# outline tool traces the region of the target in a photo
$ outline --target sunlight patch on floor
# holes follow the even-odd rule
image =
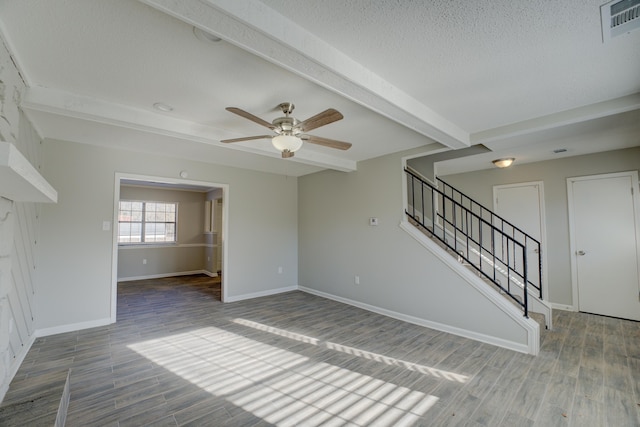
[[[209,327],[128,345],[130,349],[197,386],[271,423],[278,425],[293,425],[320,426],[330,421],[349,422],[359,425],[410,425],[424,415],[438,401],[436,397],[324,362],[316,362],[294,352],[213,327]],[[280,333],[290,334],[289,338],[312,344],[313,338],[276,329]]]
[[[262,331],[318,346],[323,346],[329,349],[356,356],[393,366],[398,366],[410,370],[426,374],[431,376],[461,383],[466,383],[469,378],[468,376],[449,371],[439,369],[402,360],[344,345],[331,342],[324,342],[316,338],[291,332],[286,330],[280,329],[245,319],[238,318],[233,320],[236,323]]]

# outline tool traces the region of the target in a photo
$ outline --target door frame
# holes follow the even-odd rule
[[[121,180],[134,180],[138,181],[171,184],[178,184],[208,188],[214,187],[222,189],[222,265],[221,292],[221,301],[225,303],[225,296],[228,295],[228,270],[227,266],[228,258],[228,239],[229,185],[225,184],[191,180],[187,179],[152,176],[115,172],[113,208],[113,219],[111,224],[112,234],[112,254],[110,316],[111,323],[115,323],[117,318],[118,258],[118,218],[120,194]]]
[[[575,311],[580,311],[579,302],[579,293],[576,252],[577,250],[576,240],[576,233],[574,219],[573,186],[573,182],[622,177],[630,177],[632,188],[632,203],[634,211],[636,246],[636,267],[640,278],[640,205],[638,199],[639,190],[638,175],[638,171],[633,170],[623,172],[600,174],[567,178],[567,194],[568,210],[569,234],[571,274],[572,290],[572,298],[573,306]]]
[[[542,282],[543,300],[550,302],[549,295],[547,252],[546,213],[544,191],[544,181],[529,181],[531,182],[526,182],[510,184],[496,185],[493,186],[493,211],[498,213],[497,198],[497,190],[505,188],[514,188],[535,186],[538,190],[538,205],[540,221],[540,240],[542,255],[541,253],[542,274],[541,278]]]

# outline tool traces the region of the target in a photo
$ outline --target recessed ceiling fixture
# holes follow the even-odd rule
[[[173,107],[167,104],[161,102],[157,102],[153,104],[153,106],[154,108],[160,111],[166,112],[170,112],[173,111]]]
[[[501,168],[506,168],[508,167],[514,162],[515,158],[500,158],[502,159],[497,159],[492,161],[492,162],[496,167]]]
[[[193,27],[193,32],[196,37],[197,38],[202,41],[206,42],[217,43],[221,41],[222,39],[212,34],[202,30],[196,27]]]

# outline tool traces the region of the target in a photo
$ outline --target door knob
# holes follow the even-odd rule
[[[584,251],[580,250],[576,252],[576,255],[581,256],[583,256],[587,253]]]

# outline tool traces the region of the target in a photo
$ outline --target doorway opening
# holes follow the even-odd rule
[[[117,317],[118,283],[127,281],[168,278],[182,276],[199,276],[210,281],[220,280],[220,299],[223,303],[228,293],[226,275],[226,249],[228,208],[227,204],[229,189],[227,184],[120,173],[116,173],[114,188],[114,203],[112,248],[111,322],[115,322]]]

